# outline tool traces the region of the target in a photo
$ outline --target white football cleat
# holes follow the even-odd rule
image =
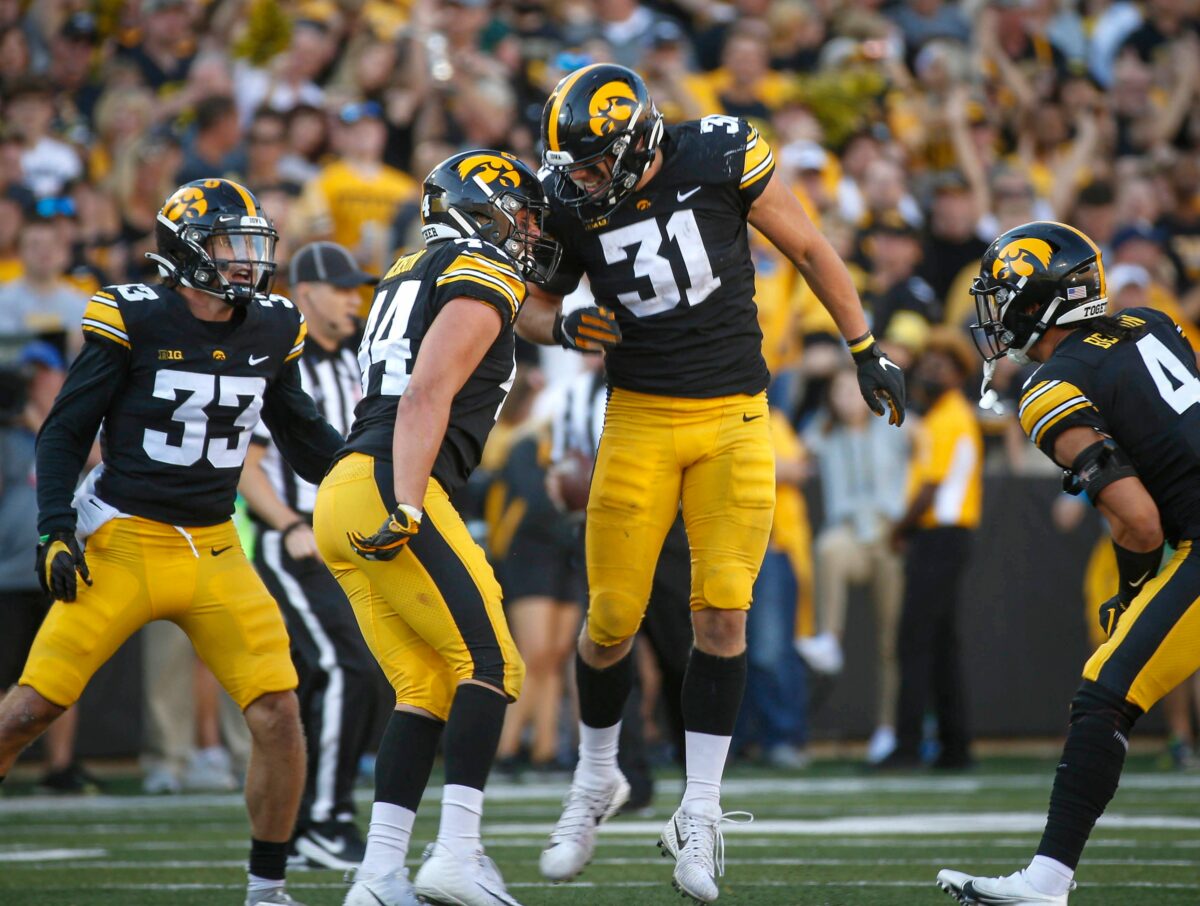
[[[685,811],[682,804],[663,828],[658,845],[664,855],[676,860],[672,884],[683,894],[702,904],[715,902],[719,895],[716,879],[724,874],[724,841],[720,826],[722,821],[746,817],[747,821],[735,823],[749,823],[754,817],[747,812],[732,812],[721,814],[719,810],[710,815],[698,815]]]
[[[1059,895],[1045,894],[1033,887],[1021,871],[1005,877],[978,877],[954,870],[941,870],[937,876],[937,883],[940,888],[963,904],[977,904],[981,906],[1058,906],[1067,906],[1069,892]],[[1075,889],[1075,882],[1071,881],[1070,890]]]
[[[509,894],[497,867],[482,849],[476,850],[467,860],[455,855],[445,846],[436,842],[426,848],[425,859],[414,880],[413,890],[422,901],[440,906],[522,906],[519,902]]]
[[[408,876],[408,869],[404,869],[367,880],[355,880],[344,901],[343,906],[421,906]]]
[[[821,674],[832,676],[840,673],[844,664],[844,658],[840,643],[836,636],[827,631],[814,636],[796,638],[794,644],[797,652],[811,670]]]
[[[244,906],[305,906],[290,896],[284,888],[280,887],[269,892],[264,896],[257,898],[255,893],[248,893]]]
[[[629,799],[630,787],[624,776],[617,771],[616,779],[606,790],[596,791],[572,784],[564,800],[562,814],[551,833],[548,847],[540,854],[539,867],[542,876],[551,881],[567,881],[578,875],[591,859],[594,852],[596,835],[599,825],[616,814]]]

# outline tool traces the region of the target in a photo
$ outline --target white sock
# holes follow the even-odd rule
[[[396,804],[376,801],[373,805],[364,859],[356,875],[357,880],[370,880],[397,871],[403,867],[406,859],[415,817],[415,812]]]
[[[1026,880],[1041,893],[1052,896],[1061,896],[1069,891],[1074,872],[1064,864],[1047,856],[1035,855],[1029,866],[1024,872]]]
[[[574,784],[590,789],[597,790],[607,789],[618,773],[617,760],[618,744],[621,722],[610,727],[594,728],[579,722],[579,758],[574,777]]]
[[[480,828],[484,796],[484,792],[467,786],[447,784],[443,788],[441,816],[437,840],[457,856],[465,858],[482,848]]]
[[[723,773],[732,737],[685,731],[686,764],[687,768],[685,789],[681,806],[689,813],[717,817],[721,814],[720,796]]]
[[[262,893],[265,895],[285,887],[285,881],[281,879],[267,879],[248,873],[247,893],[252,894]]]

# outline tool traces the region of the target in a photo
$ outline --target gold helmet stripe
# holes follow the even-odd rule
[[[569,75],[562,81],[552,97],[548,126],[547,142],[550,151],[560,151],[558,136],[558,120],[562,104],[569,91],[581,76],[603,64],[595,63],[580,69]]]
[[[1100,249],[1091,238],[1080,230],[1069,224],[1058,222],[1052,222],[1065,228],[1082,238],[1095,253],[1099,279],[1099,291],[1101,297],[1107,297],[1107,292],[1106,279],[1102,257]]]
[[[240,195],[247,209],[249,216],[259,216],[255,206],[253,197],[247,189],[233,180],[223,179],[221,181],[233,187]]]

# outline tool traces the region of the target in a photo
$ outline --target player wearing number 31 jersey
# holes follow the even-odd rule
[[[589,351],[604,348],[611,394],[588,503],[586,537],[589,607],[576,661],[581,721],[580,760],[563,813],[540,860],[544,876],[565,881],[579,873],[592,855],[597,824],[620,809],[629,789],[615,764],[619,719],[632,682],[631,642],[643,616],[662,543],[681,506],[692,554],[691,601],[695,639],[682,694],[688,780],[681,807],[662,833],[663,850],[676,859],[674,882],[687,895],[706,903],[718,898],[720,782],[746,678],[745,613],[767,545],[774,508],[774,458],[765,393],[769,376],[761,351],[747,226],[757,228],[796,265],[833,316],[858,361],[862,392],[879,415],[890,408],[893,424],[903,419],[904,387],[901,371],[878,351],[846,268],[776,173],[767,139],[745,121],[721,114],[665,127],[639,75],[618,65],[596,64],[569,74],[552,93],[543,112],[541,133],[552,212],[547,228],[564,246],[558,276],[542,289],[533,289],[517,328],[530,340]],[[597,305],[562,315],[561,300],[586,274]]]
[[[244,554],[230,518],[251,431],[262,417],[295,470],[310,481],[319,481],[342,440],[303,391],[296,363],[305,342],[305,321],[288,300],[268,294],[274,267],[275,231],[249,191],[226,179],[209,179],[186,184],[169,198],[157,217],[157,261],[165,283],[106,287],[91,299],[83,319],[84,346],[38,438],[37,459],[40,544],[38,576],[56,599],[33,644],[19,688],[0,705],[0,776],[24,746],[78,699],[89,679],[125,640],[152,619],[177,623],[247,717],[253,748],[245,786],[253,834],[246,904],[294,904],[282,887],[288,846],[304,781],[304,751],[287,632],[278,608]],[[72,500],[76,482],[101,425],[102,464]]]

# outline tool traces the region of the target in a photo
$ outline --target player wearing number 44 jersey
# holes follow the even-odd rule
[[[766,552],[774,505],[774,461],[765,391],[769,377],[761,352],[747,224],[761,231],[795,264],[831,312],[859,365],[860,386],[872,409],[899,424],[905,412],[903,375],[874,344],[857,295],[843,263],[777,176],[768,142],[744,120],[719,115],[665,127],[639,75],[621,66],[598,64],[575,71],[560,82],[546,104],[540,127],[552,213],[547,228],[564,247],[558,274],[546,287],[532,289],[517,329],[530,340],[589,351],[604,348],[611,392],[587,510],[586,549],[590,605],[575,664],[580,704],[580,758],[561,818],[539,863],[545,877],[565,881],[579,874],[593,854],[597,825],[619,809],[630,792],[615,760],[621,713],[632,683],[631,642],[644,614],[661,545],[681,506],[692,553],[691,602],[695,639],[682,694],[688,780],[681,806],[663,831],[661,845],[675,859],[674,882],[685,894],[704,903],[716,900],[722,859],[720,784],[746,677],[745,626],[754,580]],[[597,305],[562,316],[561,302],[586,273]]]
[[[475,906],[518,906],[481,845],[480,826],[484,787],[498,743],[507,706],[520,692],[525,669],[504,619],[500,589],[485,557],[449,500],[478,464],[486,440],[515,376],[513,323],[526,294],[525,279],[544,280],[554,268],[556,245],[540,236],[546,203],[536,176],[512,155],[472,150],[442,161],[424,180],[422,203],[424,250],[399,258],[378,285],[358,354],[364,392],[341,457],[319,488],[313,520],[321,555],[349,598],[367,644],[395,690],[396,706],[377,752],[375,796],[365,856],[345,906],[414,906],[418,894],[427,902]],[[404,865],[416,813],[442,739],[446,767],[440,829],[415,879],[409,882]]]
[[[1100,252],[1088,237],[1064,223],[1034,222],[1006,232],[989,247],[972,290],[979,314],[976,337],[989,367],[1000,355],[1043,363],[1024,386],[1019,412],[1021,426],[1037,446],[1064,469],[1064,489],[1086,495],[1111,525],[1119,577],[1117,593],[1102,606],[1098,617],[1108,638],[1083,666],[1083,682],[1071,704],[1067,738],[1055,775],[1046,826],[1035,856],[1027,868],[1002,878],[975,877],[958,871],[940,871],[937,884],[964,904],[1066,904],[1077,866],[1091,830],[1116,790],[1134,721],[1200,666],[1200,437],[1200,377],[1193,349],[1167,316],[1150,309],[1128,309],[1115,316],[1107,315],[1105,274]],[[1176,551],[1159,572],[1165,538]]]
[[[304,750],[287,635],[281,614],[242,551],[230,518],[251,431],[262,417],[295,470],[310,481],[319,480],[342,441],[302,390],[296,362],[304,347],[306,322],[287,299],[267,294],[274,270],[275,231],[246,188],[224,179],[187,183],[170,197],[157,217],[157,261],[164,284],[109,286],[92,297],[82,321],[85,343],[42,429],[37,448],[39,523],[38,575],[55,600],[34,642],[19,687],[0,704],[0,779],[23,748],[78,699],[91,676],[127,638],[152,619],[171,619],[189,636],[198,653],[244,712],[253,742],[245,789],[252,832],[247,904],[296,904],[283,888],[287,849],[304,781]],[[72,499],[77,479],[102,423],[103,463]]]

